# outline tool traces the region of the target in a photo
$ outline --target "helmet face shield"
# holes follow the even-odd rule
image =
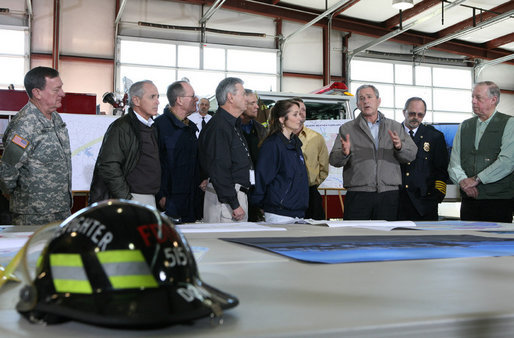
[[[78,212],[63,222],[42,252],[36,270],[36,276],[32,283],[22,290],[17,310],[33,322],[41,321],[52,323],[72,319],[98,325],[121,327],[159,327],[192,320],[213,314],[219,315],[222,309],[227,309],[238,305],[238,299],[205,284],[200,279],[196,263],[190,247],[183,236],[166,217],[162,217],[155,209],[142,205],[136,202],[112,200],[95,204]]]

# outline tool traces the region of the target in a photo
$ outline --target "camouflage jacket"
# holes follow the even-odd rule
[[[42,214],[69,211],[72,203],[71,190],[71,152],[68,131],[65,124],[57,112],[53,112],[51,120],[47,119],[30,100],[13,118],[4,133],[3,142],[5,149],[0,164],[0,187],[3,192],[10,195],[10,211],[19,214]]]

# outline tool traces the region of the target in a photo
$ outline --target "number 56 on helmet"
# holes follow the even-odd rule
[[[237,298],[208,285],[200,279],[196,263],[190,247],[183,236],[166,217],[162,217],[156,210],[135,202],[119,200],[108,200],[83,209],[64,221],[56,232],[54,225],[53,237],[46,245],[38,259],[35,277],[31,278],[27,266],[28,248],[24,258],[24,273],[29,282],[21,291],[17,310],[32,322],[56,323],[69,320],[74,320],[102,326],[133,328],[161,327],[212,315],[220,316],[223,309],[232,308],[238,304]],[[37,241],[37,232],[29,241]]]

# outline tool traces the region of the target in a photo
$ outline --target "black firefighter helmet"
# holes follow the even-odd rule
[[[156,210],[135,202],[120,200],[109,200],[84,208],[64,221],[46,245],[38,259],[35,277],[21,291],[17,310],[32,322],[42,322],[50,324],[72,320],[103,326],[134,328],[145,328],[160,327],[208,316],[220,316],[223,310],[238,305],[238,299],[204,283],[200,278],[192,251],[185,238],[166,217],[162,217]],[[25,275],[29,274],[25,256],[24,260]],[[37,234],[30,240],[36,240]]]

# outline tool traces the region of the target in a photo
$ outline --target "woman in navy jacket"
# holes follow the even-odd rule
[[[277,101],[271,112],[269,134],[261,146],[255,174],[256,180],[255,188],[251,196],[251,202],[264,210],[266,223],[293,223],[296,219],[303,218],[308,205],[309,192],[307,171],[301,148],[302,143],[293,132],[300,128],[301,122],[298,103],[290,100]]]

